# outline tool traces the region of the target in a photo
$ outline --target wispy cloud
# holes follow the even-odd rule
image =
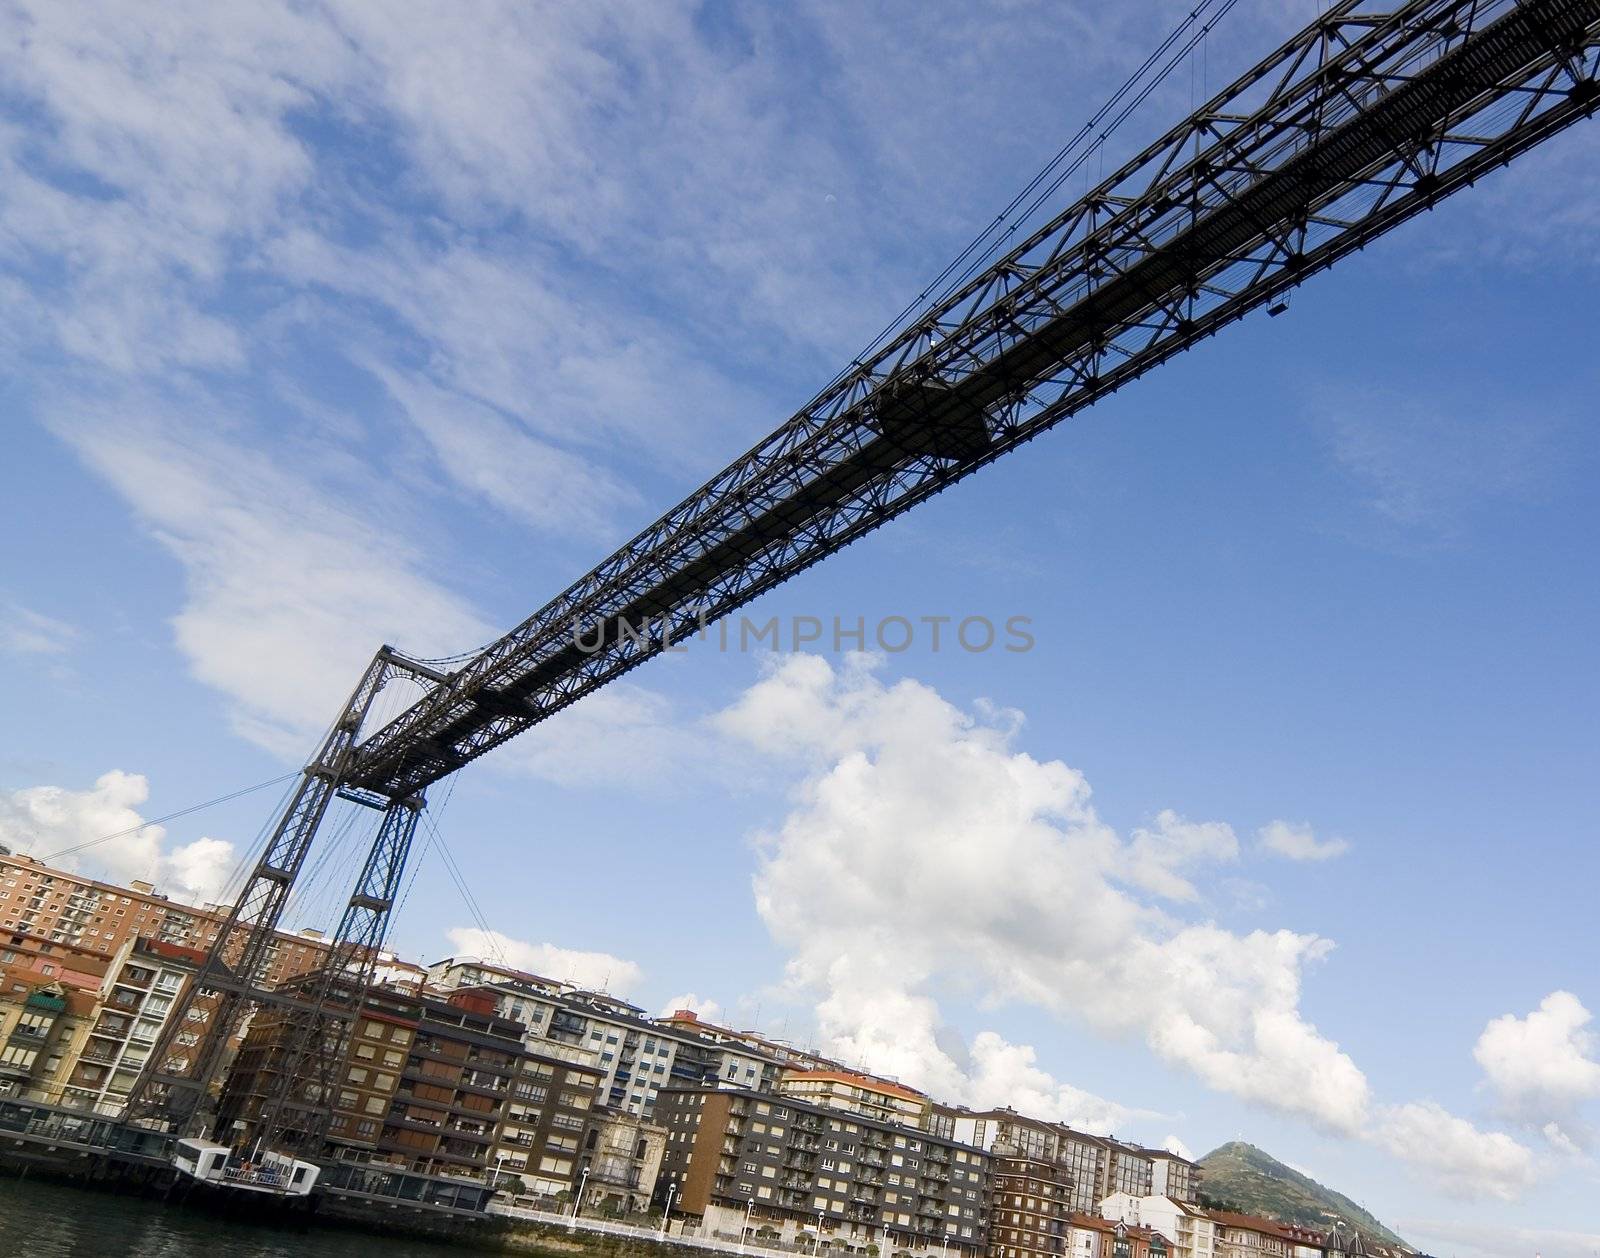
[[[1369,518],[1367,529],[1375,538],[1407,544],[1439,545],[1451,542],[1487,506],[1535,500],[1550,488],[1560,464],[1558,441],[1565,419],[1547,408],[1536,412],[1524,401],[1480,398],[1423,402],[1397,392],[1369,392],[1324,399],[1315,410],[1333,462],[1357,489]]]
[[[74,625],[32,610],[16,602],[0,599],[0,651],[21,656],[59,656],[68,653],[82,640],[82,632]]]

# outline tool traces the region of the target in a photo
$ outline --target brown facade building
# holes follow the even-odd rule
[[[993,1150],[990,1185],[990,1258],[1057,1258],[1068,1253],[1072,1199],[1072,1178],[1062,1163],[1006,1151],[1004,1145]]]
[[[170,901],[147,882],[133,881],[127,888],[101,882],[16,854],[0,854],[0,938],[20,933],[108,957],[131,938],[144,937],[204,951],[212,946],[228,909],[213,905],[197,907]],[[317,967],[328,948],[316,931],[296,935],[278,932],[260,977],[268,987]]]
[[[496,1015],[492,996],[472,990],[455,991],[447,999],[377,987],[370,991],[343,1047],[326,1142],[339,1153],[431,1173],[469,1176],[520,1175],[528,1193],[550,1195],[569,1190],[599,1074],[594,1070],[527,1051],[522,1024]],[[230,1130],[236,1120],[250,1130],[277,1089],[287,1061],[288,1018],[265,1010],[247,1035],[224,1090],[223,1117]]]
[[[988,1249],[987,1184],[990,1158],[984,1152],[920,1131],[777,1095],[746,1090],[666,1089],[657,1098],[653,1120],[668,1131],[658,1198],[671,1194],[672,1208],[703,1234],[738,1240],[748,1230],[760,1238],[864,1252],[921,1255],[937,1252],[956,1258],[980,1258]]]

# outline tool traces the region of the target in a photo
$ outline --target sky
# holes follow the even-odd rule
[[[1301,288],[1281,318],[1250,318],[759,601],[754,617],[1026,619],[1031,649],[971,651],[922,631],[908,650],[722,651],[713,640],[658,660],[435,788],[392,942],[416,958],[473,952],[810,1043],[958,1102],[1018,1108],[1196,1154],[1241,1137],[1346,1192],[1433,1253],[1573,1258],[1600,1250],[1600,1044],[1594,1034],[1597,694],[1595,283],[1600,264],[1600,122],[1578,127]],[[61,859],[97,876],[147,879],[195,901],[225,894],[286,784],[140,829],[139,824],[295,771],[381,642],[423,657],[470,651],[515,623],[802,405],[986,224],[1187,11],[1180,3],[679,3],[406,5],[337,2],[72,6],[0,2],[0,523],[0,843],[46,856],[130,829]],[[1306,20],[1316,6],[1245,0],[1111,142],[1112,154],[1148,139]],[[288,924],[328,926],[349,886],[366,832],[342,813],[326,829]]]

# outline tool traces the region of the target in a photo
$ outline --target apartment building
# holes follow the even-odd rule
[[[0,1096],[52,1102],[58,1099],[66,1064],[71,1060],[84,1026],[94,1017],[95,995],[56,980],[34,985],[8,983],[0,995]]]
[[[462,988],[443,998],[378,987],[368,993],[344,1043],[326,1139],[334,1149],[434,1174],[482,1176],[489,1172],[525,1176],[524,1190],[553,1195],[570,1187],[598,1072],[526,1051],[523,1024],[497,1016],[493,993]],[[276,1090],[287,1061],[292,1019],[271,1010],[255,1019],[224,1088],[220,1125],[232,1131],[237,1120],[249,1131]]]
[[[1150,1191],[1152,1195],[1165,1196],[1190,1205],[1198,1204],[1202,1169],[1195,1163],[1168,1150],[1147,1150],[1151,1161],[1152,1171]]]
[[[557,981],[471,958],[447,958],[428,967],[428,985],[445,992],[464,986],[484,986],[496,993],[497,1013],[525,1024],[530,1049],[542,1042],[547,1051],[597,1066],[602,1076],[596,1100],[615,1111],[647,1117],[661,1088],[705,1085],[756,1088],[776,1072],[775,1063],[742,1043],[724,1042],[650,1018],[642,1008],[607,994],[585,991]]]
[[[145,937],[204,951],[211,947],[227,914],[227,908],[214,905],[195,907],[171,901],[147,882],[135,880],[126,887],[101,882],[16,854],[0,854],[0,934],[23,933],[109,957],[131,938]],[[319,965],[327,947],[316,930],[296,935],[278,931],[265,958],[260,979],[270,987]]]
[[[1170,1251],[1166,1238],[1155,1229],[1109,1220],[1094,1214],[1074,1213],[1070,1221],[1070,1258],[1168,1258]]]
[[[153,939],[136,937],[126,940],[115,953],[97,996],[93,1020],[73,1045],[58,1103],[115,1117],[123,1112],[129,1096],[178,1000],[205,960],[205,954],[197,949]],[[173,1055],[179,1057],[198,1042],[210,1012],[202,1007],[190,1010],[191,1027],[181,1030],[173,1045]]]
[[[738,1045],[750,1050],[768,1064],[760,1090],[775,1090],[783,1070],[845,1070],[842,1063],[809,1050],[753,1030],[736,1030],[709,1022],[691,1010],[675,1010],[669,1016],[656,1020],[660,1025],[720,1044]]]
[[[1217,1258],[1324,1258],[1323,1237],[1314,1230],[1262,1217],[1211,1209],[1210,1214],[1216,1229]]]
[[[652,1199],[665,1150],[667,1130],[635,1115],[604,1110],[593,1113],[579,1164],[580,1181],[584,1186],[582,1210],[621,1214],[646,1211]]]
[[[764,1238],[864,1252],[874,1245],[882,1255],[952,1255],[956,1258],[980,1258],[988,1249],[987,1183],[990,1158],[983,1151],[924,1132],[783,1096],[754,1091],[704,1088],[662,1089],[656,1101],[655,1121],[668,1132],[658,1197],[672,1197],[672,1209],[705,1234],[737,1239],[749,1231]]]
[[[1136,1196],[1122,1191],[1108,1196],[1101,1204],[1099,1213],[1107,1219],[1155,1229],[1165,1237],[1172,1258],[1217,1258],[1217,1226],[1210,1212],[1199,1206],[1156,1195]]]
[[[1063,1163],[1036,1158],[1016,1151],[1001,1152],[1007,1146],[997,1146],[992,1152],[989,1199],[990,1221],[990,1258],[1058,1258],[1069,1253],[1072,1188],[1071,1177]]]
[[[952,1110],[949,1134],[951,1138],[997,1153],[1004,1152],[1061,1167],[1068,1182],[1070,1210],[1096,1215],[1111,1160],[1110,1144],[1103,1139],[1078,1132],[1064,1125],[1026,1116],[1006,1107],[984,1111]]]
[[[788,1070],[782,1072],[776,1091],[801,1103],[835,1110],[882,1122],[927,1130],[933,1105],[926,1094],[893,1082],[839,1069]]]
[[[1155,1151],[1108,1137],[1100,1139],[1106,1151],[1101,1178],[1096,1193],[1098,1201],[1119,1193],[1135,1197],[1153,1196]]]

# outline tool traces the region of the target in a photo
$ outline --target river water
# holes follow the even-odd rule
[[[446,1246],[309,1226],[282,1228],[222,1218],[196,1210],[165,1205],[157,1201],[16,1178],[7,1173],[0,1180],[0,1258],[188,1258],[193,1255],[209,1258],[443,1258],[471,1252]]]

